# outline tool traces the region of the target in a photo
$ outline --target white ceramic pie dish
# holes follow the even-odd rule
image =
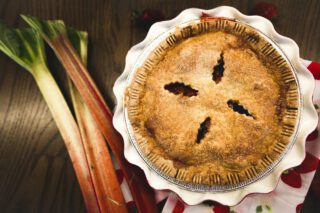
[[[182,12],[175,18],[171,20],[157,23],[151,27],[145,39],[140,43],[131,48],[127,54],[125,70],[117,80],[113,89],[117,100],[117,104],[113,121],[115,127],[123,137],[125,145],[124,155],[129,162],[138,166],[143,170],[151,186],[156,189],[170,189],[176,193],[187,203],[191,205],[197,204],[205,200],[214,200],[226,205],[234,205],[241,201],[247,195],[253,193],[267,193],[273,190],[276,186],[282,172],[287,169],[298,165],[302,162],[305,156],[305,140],[308,134],[314,130],[317,124],[317,114],[312,103],[312,95],[314,88],[314,79],[307,69],[302,65],[299,55],[299,49],[296,43],[292,40],[286,37],[279,35],[275,30],[271,22],[264,18],[259,16],[248,16],[244,15],[237,10],[231,7],[222,6],[211,10],[193,9],[187,9]],[[161,41],[177,26],[181,26],[185,23],[198,20],[203,12],[213,17],[224,17],[237,20],[247,24],[255,28],[267,37],[283,55],[293,67],[299,85],[300,97],[300,110],[298,123],[295,134],[292,136],[292,140],[281,159],[273,165],[264,173],[254,180],[232,188],[221,190],[209,190],[177,182],[163,175],[146,160],[141,153],[134,139],[124,104],[124,98],[125,90],[131,79],[135,70],[140,66],[148,55],[157,45]]]

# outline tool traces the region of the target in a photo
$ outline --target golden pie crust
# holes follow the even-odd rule
[[[283,154],[295,130],[299,106],[299,96],[297,82],[289,64],[268,41],[254,29],[242,23],[233,20],[214,18],[203,20],[199,23],[192,23],[183,28],[178,28],[172,33],[151,52],[141,67],[137,69],[131,82],[127,89],[125,103],[136,141],[140,150],[147,160],[162,173],[183,182],[208,185],[234,185],[254,178],[263,172]],[[219,63],[223,70],[223,74],[219,81],[215,81],[213,75],[215,68]],[[167,88],[176,84],[193,89],[193,94],[182,93],[183,88],[176,90]],[[247,112],[241,114],[238,109],[232,107],[235,103]],[[199,133],[202,128],[206,128],[205,132]]]

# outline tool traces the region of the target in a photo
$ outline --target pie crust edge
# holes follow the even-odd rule
[[[192,23],[187,26],[182,28],[178,28],[173,32],[152,51],[146,59],[142,66],[137,69],[130,84],[127,88],[125,96],[125,105],[134,134],[134,137],[140,150],[147,160],[162,173],[183,182],[196,184],[213,185],[235,185],[253,179],[266,170],[283,155],[295,131],[299,110],[299,97],[298,86],[294,74],[290,65],[269,42],[254,29],[242,23],[232,20],[216,18],[203,20],[199,23]],[[173,160],[164,158],[160,155],[152,151],[153,147],[150,147],[148,140],[144,133],[138,125],[134,125],[139,121],[139,103],[141,92],[143,92],[143,86],[147,76],[148,71],[156,64],[162,60],[168,49],[172,49],[177,44],[190,37],[205,33],[217,31],[224,31],[238,36],[244,39],[244,41],[257,51],[257,54],[261,54],[266,60],[270,60],[270,63],[275,65],[280,72],[282,80],[287,89],[283,97],[285,104],[282,114],[282,127],[281,131],[282,139],[276,142],[271,153],[265,154],[263,158],[258,160],[257,166],[251,166],[240,172],[231,172],[223,174],[219,173],[203,174],[194,173],[182,168],[175,168]]]

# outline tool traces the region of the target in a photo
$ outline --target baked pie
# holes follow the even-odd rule
[[[133,136],[140,151],[151,165],[163,174],[181,182],[186,183],[223,186],[228,185],[234,185],[254,179],[278,162],[285,151],[295,131],[299,112],[299,95],[297,82],[293,71],[289,63],[269,41],[255,29],[243,23],[233,20],[218,18],[211,18],[188,24],[184,27],[176,29],[149,54],[142,65],[135,72],[126,92],[125,105],[133,132]]]

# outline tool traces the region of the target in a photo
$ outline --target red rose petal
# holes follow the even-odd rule
[[[315,140],[318,136],[318,129],[316,129],[310,134],[309,134],[306,140],[309,141]]]
[[[272,19],[274,19],[278,14],[277,7],[274,5],[270,3],[264,2],[260,2],[255,5],[251,12],[252,15],[259,15],[271,20]]]
[[[320,63],[315,62],[311,62],[311,63],[307,68],[313,75],[315,79],[320,80]]]
[[[217,203],[216,202],[213,209],[214,213],[229,213],[230,211],[230,210],[229,206],[227,206]]]
[[[283,173],[281,176],[281,180],[286,184],[292,187],[296,188],[300,188],[302,184],[301,181],[301,177],[299,173],[294,170],[290,170],[289,169],[288,174]]]
[[[296,207],[296,211],[299,212],[301,211],[302,207],[302,203],[298,204]]]
[[[176,204],[174,209],[173,209],[172,213],[183,213],[183,212],[185,208],[184,203],[182,201],[178,200]]]
[[[300,165],[293,170],[297,171],[299,173],[307,173],[316,170],[319,164],[319,159],[308,153],[306,153],[306,156],[304,160],[301,165]]]

